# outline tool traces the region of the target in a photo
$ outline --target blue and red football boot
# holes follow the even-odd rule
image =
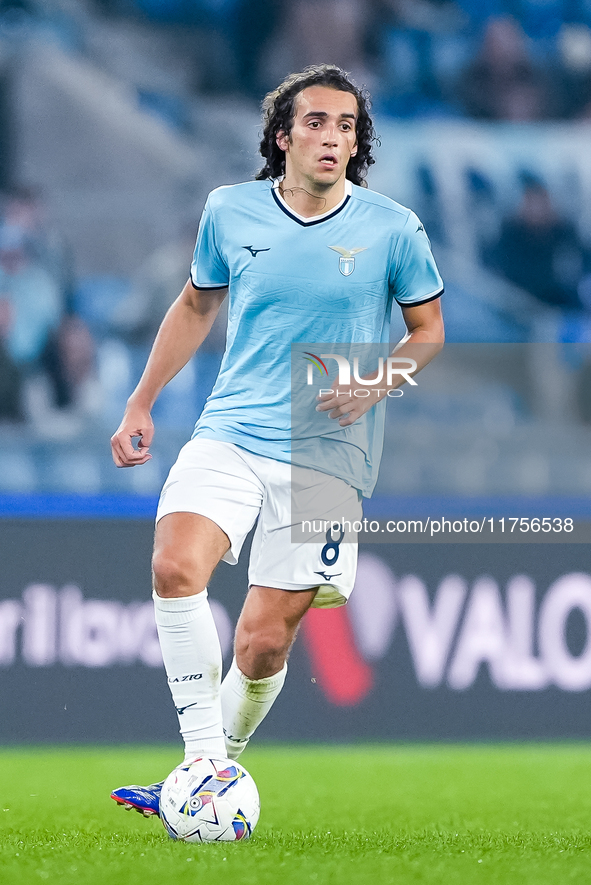
[[[161,792],[164,781],[146,786],[133,785],[119,788],[111,792],[111,798],[127,810],[135,810],[144,816],[149,817],[154,815],[159,816]]]

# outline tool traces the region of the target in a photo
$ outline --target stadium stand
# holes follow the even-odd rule
[[[156,494],[176,450],[187,435],[215,374],[224,335],[219,329],[202,356],[170,385],[155,410],[159,426],[154,461],[141,471],[116,471],[106,447],[143,362],[150,337],[190,258],[191,241],[206,193],[214,186],[250,178],[257,167],[258,98],[295,55],[293,24],[307,4],[276,4],[253,54],[251,25],[264,20],[267,3],[124,0],[0,4],[0,103],[16,152],[0,143],[0,184],[4,190],[28,182],[40,187],[46,204],[48,230],[56,231],[73,258],[61,315],[79,320],[92,339],[86,342],[87,376],[76,398],[52,399],[47,365],[42,366],[33,385],[27,380],[20,407],[0,411],[0,493],[50,492]],[[444,305],[450,347],[435,373],[425,374],[422,397],[393,404],[380,492],[490,494],[517,486],[528,494],[571,494],[591,489],[591,466],[587,464],[589,408],[581,388],[590,361],[584,346],[591,338],[588,268],[583,260],[572,284],[576,297],[567,307],[544,304],[489,258],[505,221],[517,210],[524,174],[539,182],[585,252],[591,239],[587,116],[591,99],[591,6],[584,0],[540,4],[518,0],[481,3],[426,0],[378,0],[363,5],[363,28],[347,57],[373,89],[381,145],[369,185],[416,209],[429,232],[447,289]],[[505,112],[475,120],[459,85],[490,43],[502,59],[517,47],[538,90],[551,78],[557,93],[524,122],[507,122]],[[324,0],[332,15],[357,22],[359,4]],[[482,345],[484,370],[462,347]],[[297,45],[303,64],[314,47],[312,38]],[[164,281],[148,274],[168,261],[172,269]],[[235,28],[248,5],[250,30]],[[564,451],[580,468],[575,474],[564,467]],[[83,334],[70,341],[79,358]],[[440,456],[434,464],[431,454],[435,439]],[[509,454],[517,439],[520,455]]]

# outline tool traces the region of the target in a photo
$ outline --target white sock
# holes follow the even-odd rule
[[[155,617],[163,659],[185,746],[185,762],[190,761],[200,755],[222,758],[226,756],[223,734],[220,691],[222,660],[219,639],[207,597],[207,589],[198,594],[187,597],[173,598],[163,598],[154,593]]]
[[[238,667],[235,657],[227,674],[222,683],[221,694],[226,753],[229,758],[235,760],[244,749],[249,739],[267,714],[283,686],[287,670],[287,664],[275,675],[258,680],[252,680],[245,676]]]

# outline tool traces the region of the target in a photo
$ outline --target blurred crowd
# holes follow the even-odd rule
[[[54,422],[61,416],[97,418],[105,407],[110,421],[122,411],[132,383],[145,359],[164,314],[187,281],[195,234],[194,223],[178,241],[164,244],[139,267],[131,279],[96,276],[76,278],[67,244],[47,219],[45,200],[36,188],[20,186],[0,194],[0,423]],[[191,416],[201,411],[218,371],[225,342],[226,310],[224,306],[192,367],[189,385],[181,383],[181,396],[164,396],[157,409],[169,425],[188,420],[184,412],[189,408]],[[113,404],[101,402],[112,394]],[[174,415],[180,403],[183,415]],[[106,389],[95,393],[101,382]]]
[[[574,224],[558,213],[543,182],[531,174],[525,173],[521,175],[522,192],[515,211],[501,219],[497,236],[481,243],[480,257],[483,263],[534,296],[541,304],[573,313],[591,311],[591,249],[589,244],[583,241]]]
[[[163,24],[180,24],[207,38],[195,41],[195,86],[200,90],[240,92],[257,99],[287,72],[322,59],[341,65],[370,86],[381,109],[397,116],[460,115],[481,119],[521,121],[591,117],[591,0],[94,0],[98,8],[109,14],[136,14]]]
[[[87,0],[99,16],[126,17],[195,34],[194,87],[198,92],[238,94],[257,100],[286,73],[322,59],[339,64],[369,86],[379,109],[399,117],[441,116],[517,122],[591,118],[591,0],[401,0],[163,0]],[[34,187],[5,185],[0,197],[0,422],[32,421],[40,406],[57,414],[89,412],[92,389],[102,386],[115,411],[120,411],[165,311],[186,281],[195,232],[195,219],[177,242],[165,243],[128,279],[76,278],[68,245],[51,223],[42,193]],[[479,260],[486,267],[528,292],[539,306],[581,320],[577,328],[591,330],[591,238],[558,210],[544,180],[524,172],[511,209],[482,175],[473,174],[471,184]],[[199,411],[216,374],[224,344],[225,315],[221,316],[189,375],[160,407],[173,417],[181,400],[192,414]],[[0,0],[0,31],[42,13],[42,0]],[[435,245],[444,239],[443,208],[437,201],[425,166],[423,188],[434,210],[418,207]]]
[[[75,405],[82,386],[92,371],[94,346],[89,330],[74,309],[74,285],[70,259],[66,245],[46,221],[43,198],[35,188],[16,187],[3,195],[0,204],[0,420],[21,421],[29,417],[29,391],[41,378],[49,406],[62,410]]]

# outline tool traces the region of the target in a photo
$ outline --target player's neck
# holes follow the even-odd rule
[[[286,175],[279,185],[279,190],[286,204],[296,213],[304,217],[312,217],[329,212],[343,201],[345,194],[345,178],[341,178],[331,186],[319,186],[306,180],[300,182],[296,177]]]

